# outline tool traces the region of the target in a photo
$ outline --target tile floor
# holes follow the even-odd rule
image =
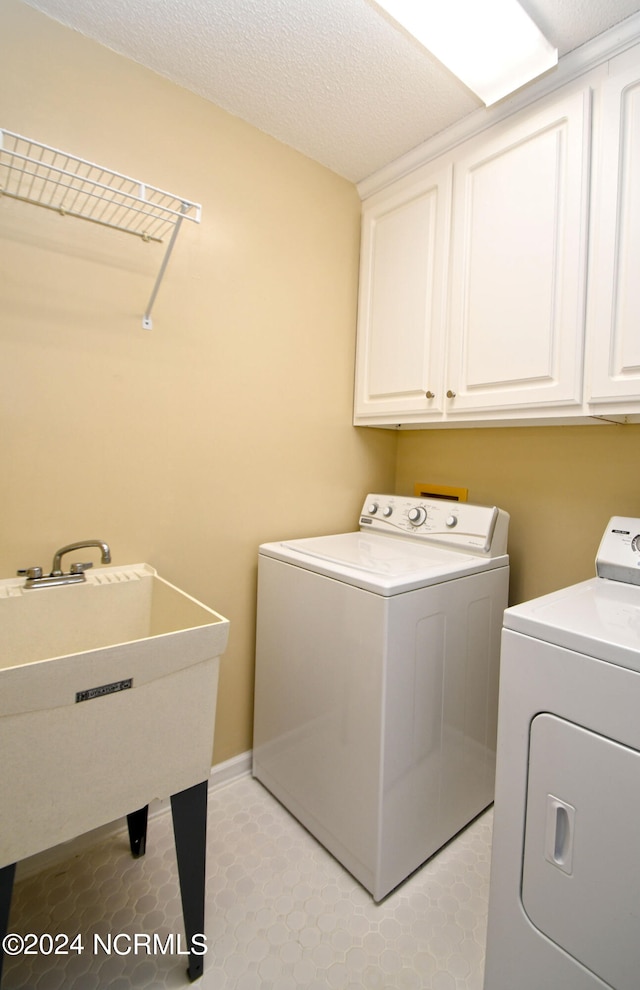
[[[488,893],[492,810],[488,811],[379,905],[257,782],[247,775],[214,790],[209,797],[206,931],[208,950],[203,978],[192,985],[203,990],[339,990],[481,990]],[[134,990],[187,987],[181,910],[170,814],[150,818],[146,856],[136,861],[130,856],[126,831],[66,845],[67,858],[33,874],[33,860],[18,868],[9,926],[10,932],[80,936],[84,945],[67,954],[6,957],[2,990]],[[134,933],[160,935],[159,943],[175,952],[131,952]],[[93,938],[98,934],[105,944],[119,932],[132,936],[117,943],[126,954],[107,953]]]

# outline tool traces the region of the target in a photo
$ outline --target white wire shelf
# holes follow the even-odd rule
[[[162,242],[168,237],[169,241],[156,282],[143,318],[143,327],[151,329],[151,311],[181,224],[184,219],[199,223],[201,218],[200,205],[109,169],[4,129],[0,129],[0,195],[55,211],[64,216],[70,216],[140,237],[143,241]]]

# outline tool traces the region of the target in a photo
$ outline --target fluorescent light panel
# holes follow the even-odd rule
[[[557,64],[557,50],[547,40],[516,0],[374,0],[380,6],[488,105],[493,104]]]

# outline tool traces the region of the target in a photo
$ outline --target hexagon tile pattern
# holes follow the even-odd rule
[[[482,990],[488,896],[492,811],[486,812],[377,906],[370,896],[260,784],[247,775],[211,791],[209,798],[206,924],[207,948],[202,979],[192,985],[204,990]],[[132,990],[187,987],[184,934],[170,813],[149,819],[146,856],[134,861],[129,852],[126,829],[90,844],[68,842],[68,858],[33,875],[17,876],[8,931],[19,933],[81,935],[85,949],[67,954],[5,957],[2,990]],[[133,946],[135,933],[158,935],[160,943],[174,952],[112,954],[94,950],[95,934],[105,941],[121,932],[130,936],[117,944]]]

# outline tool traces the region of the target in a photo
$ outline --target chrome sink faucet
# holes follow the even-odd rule
[[[54,555],[51,573],[51,576],[61,576],[63,573],[61,569],[61,560],[62,556],[68,553],[82,549],[96,547],[101,549],[101,563],[106,564],[111,562],[111,556],[110,549],[107,543],[97,540],[88,540],[90,541],[78,542],[67,545],[58,550]],[[78,573],[79,567],[83,570],[90,568],[93,563],[87,563],[80,565],[72,565],[71,573]],[[75,566],[76,570],[72,570]]]
[[[86,580],[84,571],[92,567],[93,562],[75,562],[71,564],[69,572],[65,574],[61,568],[62,557],[68,553],[83,549],[95,547],[101,549],[101,564],[107,564],[111,562],[111,552],[109,546],[106,542],[98,540],[78,541],[60,548],[54,555],[51,572],[47,575],[43,574],[42,566],[35,566],[18,570],[18,575],[26,576],[25,589],[42,588],[66,584],[78,583]]]

